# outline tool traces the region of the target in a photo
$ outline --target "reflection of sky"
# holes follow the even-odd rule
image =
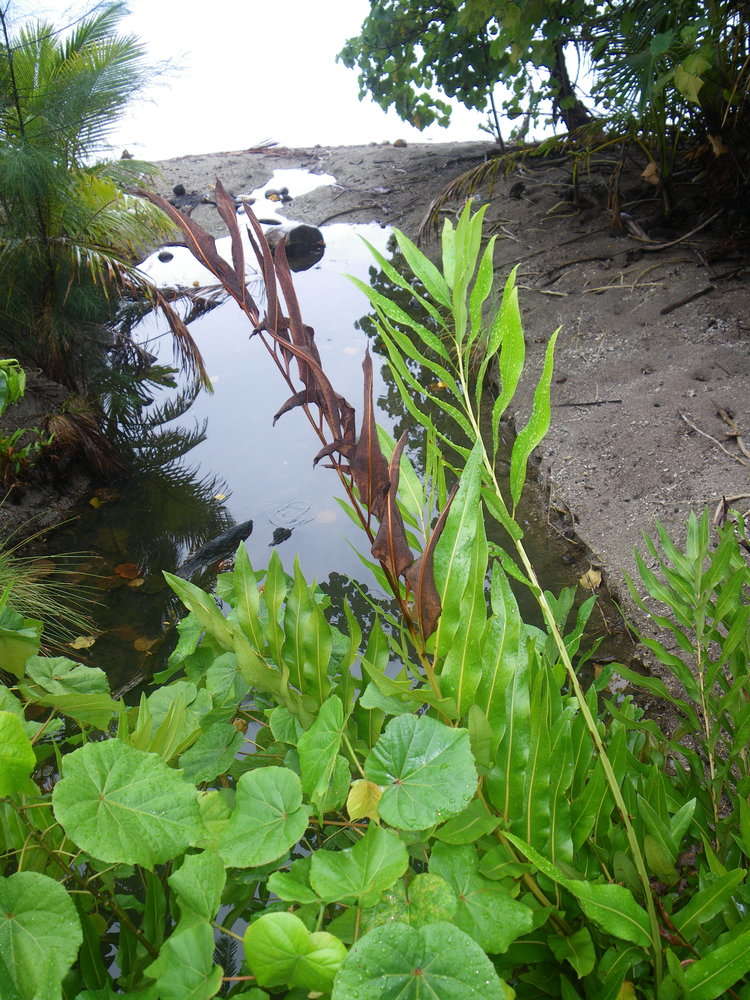
[[[249,323],[233,302],[229,302],[190,325],[216,389],[213,395],[201,394],[181,422],[190,425],[197,419],[208,418],[207,440],[192,451],[187,459],[190,464],[200,463],[201,471],[225,478],[232,495],[226,504],[237,522],[253,518],[255,530],[246,543],[254,565],[264,566],[270,554],[269,546],[275,527],[296,527],[291,539],[278,549],[288,571],[294,553],[298,553],[307,579],[325,579],[332,570],[364,579],[368,577],[349,544],[363,548],[364,536],[353,526],[333,497],[343,495],[336,473],[321,466],[313,470],[311,461],[320,444],[301,409],[285,414],[274,427],[271,418],[290,393],[259,339],[248,340]],[[353,324],[370,310],[366,297],[345,277],[348,273],[366,281],[373,260],[359,237],[363,236],[384,253],[389,232],[377,225],[334,224],[322,228],[327,250],[320,264],[293,277],[305,322],[314,328],[323,366],[336,390],[346,396],[356,409],[358,422],[362,408],[362,360],[368,339]],[[167,337],[159,342],[166,361],[172,357]],[[376,362],[375,398],[382,391]],[[181,261],[178,269],[182,277],[190,278]],[[159,265],[168,274],[175,262]]]

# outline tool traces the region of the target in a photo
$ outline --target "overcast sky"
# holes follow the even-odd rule
[[[129,0],[131,14],[123,25],[146,43],[150,60],[156,63],[168,60],[175,68],[164,75],[146,100],[139,100],[112,138],[117,153],[124,146],[141,158],[156,159],[188,154],[247,148],[269,138],[286,145],[355,144],[404,138],[408,141],[488,139],[479,129],[484,116],[458,108],[448,131],[435,126],[420,133],[370,101],[359,102],[357,75],[334,60],[347,38],[356,34],[369,9],[369,0],[208,0]],[[10,0],[10,18],[29,12],[62,24],[86,8],[58,0]]]

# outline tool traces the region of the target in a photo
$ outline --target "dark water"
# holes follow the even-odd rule
[[[271,554],[273,541],[288,572],[296,555],[307,578],[321,581],[337,603],[344,594],[363,620],[371,614],[352,580],[378,595],[377,584],[356,553],[365,550],[361,533],[335,501],[344,496],[336,473],[311,463],[319,443],[301,410],[291,411],[272,426],[272,417],[289,392],[258,337],[250,339],[248,321],[234,304],[229,301],[190,325],[216,390],[212,395],[201,392],[183,415],[165,425],[168,434],[190,434],[205,421],[206,436],[179,461],[163,464],[158,448],[114,493],[102,492],[57,539],[57,548],[93,550],[98,554],[91,567],[98,576],[102,604],[96,611],[95,644],[74,654],[109,671],[114,687],[127,687],[151,676],[168,654],[179,609],[160,573],[164,569],[173,572],[189,553],[234,524],[252,519],[255,527],[246,544],[253,565],[263,568]],[[361,234],[385,252],[388,234],[377,226],[334,225],[323,228],[327,250],[321,263],[294,278],[305,321],[314,328],[323,366],[336,390],[346,396],[360,415],[362,403],[362,360],[368,343],[374,352],[376,420],[396,437],[405,429],[411,431],[407,451],[418,470],[422,465],[422,434],[406,419],[395,385],[388,377],[373,329],[367,299],[344,275],[353,274],[390,293],[388,280],[376,271]],[[531,552],[546,587],[555,591],[574,582],[580,568],[570,566],[569,546],[548,530],[544,505],[532,497],[521,512]],[[168,340],[159,321],[150,320],[139,328],[146,346],[168,363],[172,357]],[[537,619],[535,603],[521,589],[519,596],[526,620]],[[167,390],[154,401],[157,407],[171,396]],[[209,588],[213,580],[209,575],[200,581]]]

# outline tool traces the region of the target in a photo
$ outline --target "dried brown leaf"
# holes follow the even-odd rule
[[[386,565],[394,577],[400,577],[413,562],[413,555],[406,540],[404,523],[397,502],[397,495],[400,472],[400,460],[406,440],[405,432],[397,443],[390,461],[389,470],[390,485],[387,494],[384,514],[380,524],[378,532],[371,550],[373,556]]]
[[[454,497],[458,487],[455,486],[448,498],[446,505],[438,518],[426,546],[419,558],[406,570],[405,577],[412,590],[422,635],[425,640],[434,632],[442,610],[440,598],[434,582],[433,567],[433,556],[435,547],[443,530]]]
[[[362,419],[359,438],[350,459],[353,476],[362,500],[369,512],[381,520],[385,507],[385,499],[390,483],[387,463],[380,447],[375,421],[373,399],[373,376],[372,361],[368,348],[363,361],[364,385],[364,397]]]
[[[641,177],[644,181],[654,186],[660,185],[661,178],[659,168],[655,161],[651,160],[642,172]]]
[[[239,279],[234,270],[217,251],[215,239],[198,224],[178,210],[162,197],[152,192],[141,190],[137,193],[162,209],[182,231],[186,239],[186,244],[196,258],[210,271],[214,274],[230,294],[239,302],[243,300],[244,274]]]
[[[124,579],[131,580],[138,577],[138,567],[135,563],[129,562],[119,564],[114,567],[114,573],[118,576]]]
[[[238,289],[241,294],[240,306],[245,310],[249,299],[252,304],[251,308],[254,312],[258,311],[247,290],[245,278],[245,258],[242,240],[237,220],[235,202],[228,194],[221,181],[217,178],[215,186],[215,197],[216,207],[230,234],[233,268],[238,281]]]
[[[294,408],[312,403],[317,403],[318,401],[316,394],[306,389],[296,393],[288,399],[284,403],[275,414],[273,419],[274,426],[280,417]]]

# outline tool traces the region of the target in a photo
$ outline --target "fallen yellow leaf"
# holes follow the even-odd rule
[[[144,585],[145,580],[141,577],[137,577],[128,581],[127,586],[131,588],[138,588]]]
[[[658,165],[655,161],[651,160],[641,174],[641,178],[648,183],[655,186],[659,184],[661,179]]]
[[[149,652],[151,649],[159,640],[158,638],[154,638],[150,639],[146,637],[140,637],[134,641],[133,645],[136,650],[140,652]]]
[[[602,574],[600,570],[590,567],[579,579],[579,584],[585,588],[594,591],[600,587],[602,580]]]
[[[87,649],[94,645],[96,641],[96,637],[92,636],[78,636],[67,644],[74,649]]]

